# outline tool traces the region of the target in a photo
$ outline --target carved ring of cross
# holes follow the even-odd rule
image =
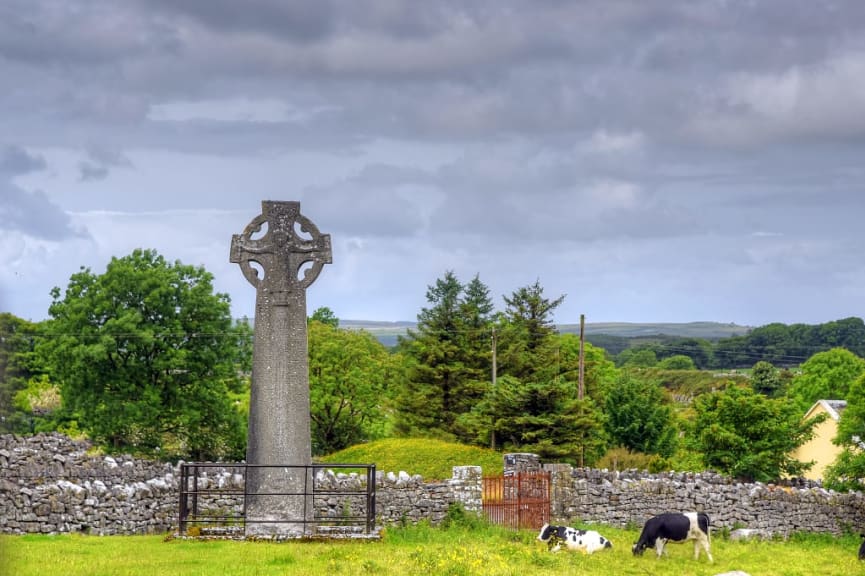
[[[242,234],[232,236],[230,262],[239,264],[245,277],[254,287],[272,292],[281,292],[307,289],[316,279],[324,265],[332,262],[330,235],[320,233],[319,229],[307,218],[300,214],[299,202],[286,202],[264,201],[262,205],[262,213],[249,223]],[[250,263],[257,263],[265,273],[263,279],[259,275],[259,271]],[[267,231],[259,238],[252,238],[260,232],[267,223]],[[305,239],[301,234],[310,236]]]

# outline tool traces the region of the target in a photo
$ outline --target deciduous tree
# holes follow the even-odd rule
[[[798,476],[811,465],[794,459],[790,453],[813,436],[813,428],[819,422],[819,418],[802,421],[802,414],[796,406],[783,399],[770,399],[749,389],[733,386],[723,391],[704,394],[696,399],[692,438],[695,448],[702,453],[705,464],[713,469],[743,480],[764,482],[776,480],[786,475]]]
[[[331,309],[327,307],[318,307],[313,313],[308,322],[317,321],[335,328],[339,326],[339,320]]]
[[[376,338],[366,331],[339,330],[334,324],[312,321],[309,325],[309,371],[313,453],[317,455],[330,453],[358,443],[382,436],[387,429],[388,397],[388,381],[399,378],[395,359]]]
[[[843,348],[834,348],[828,351],[815,354],[801,365],[801,373],[794,378],[788,390],[788,395],[794,402],[801,414],[805,413],[815,402],[821,399],[842,399],[846,398],[851,384],[865,372],[865,361],[848,350]]]
[[[619,372],[614,363],[607,358],[604,350],[585,341],[583,348],[584,395],[591,397],[598,405],[602,405],[605,392],[617,377]],[[556,351],[555,362],[556,367],[555,378],[570,383],[578,391],[579,379],[579,368],[580,344],[578,335],[567,333],[554,336],[552,345]]]
[[[664,457],[670,457],[676,449],[676,437],[677,431],[672,408],[668,402],[661,386],[657,383],[640,377],[635,373],[626,371],[622,373],[605,394],[604,410],[606,417],[606,428],[612,444],[625,447],[633,451],[648,454],[658,454]]]
[[[665,358],[658,363],[657,367],[664,370],[695,370],[696,367],[693,361],[689,356],[683,355],[674,355]]]
[[[827,487],[837,490],[863,490],[865,486],[865,424],[865,373],[851,385],[846,399],[847,403],[838,426],[837,434],[833,442],[842,447],[842,451],[836,460],[827,470],[824,478]]]
[[[671,356],[683,355],[691,359],[697,369],[707,369],[713,364],[713,346],[709,341],[701,338],[674,338],[662,344],[659,347],[663,354],[659,352],[658,356],[661,361]]]
[[[759,393],[769,397],[775,397],[783,392],[782,387],[783,380],[775,366],[768,362],[764,361],[760,361],[753,366],[750,379],[752,388]]]
[[[245,442],[243,419],[229,398],[229,389],[238,389],[241,378],[237,371],[238,337],[230,316],[228,295],[213,292],[212,276],[202,268],[185,265],[179,262],[170,263],[153,250],[136,250],[127,257],[112,258],[104,273],[96,275],[87,267],[72,275],[64,294],[55,287],[44,351],[50,362],[52,378],[61,386],[64,406],[96,443],[118,449],[197,459],[241,456]]]
[[[36,352],[36,345],[40,337],[40,325],[17,317],[9,313],[0,313],[0,433],[30,432],[32,422],[29,414],[14,402],[16,395],[27,388],[31,378],[39,378],[44,372],[44,368]]]
[[[654,351],[648,348],[630,348],[622,351],[617,357],[616,362],[618,366],[630,368],[647,368],[657,366],[657,356]]]

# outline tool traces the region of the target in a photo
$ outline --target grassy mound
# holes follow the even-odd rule
[[[378,471],[395,472],[404,471],[412,475],[419,474],[426,480],[440,480],[452,478],[452,466],[474,465],[481,466],[484,476],[500,475],[503,470],[503,458],[502,453],[483,448],[429,439],[403,439],[391,438],[352,446],[343,450],[317,459],[317,461],[325,463],[375,464]]]

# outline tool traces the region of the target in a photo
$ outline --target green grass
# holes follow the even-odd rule
[[[615,546],[590,556],[569,552],[549,553],[530,531],[512,532],[494,527],[436,529],[425,526],[387,529],[382,542],[289,542],[285,543],[166,540],[163,536],[105,537],[75,535],[47,536],[0,536],[1,573],[22,576],[161,576],[219,576],[322,575],[365,573],[390,574],[422,574],[430,576],[606,574],[620,576],[707,576],[738,569],[756,576],[847,576],[865,573],[865,567],[856,559],[859,537],[802,536],[786,541],[734,543],[716,536],[711,543],[715,562],[709,565],[704,556],[695,562],[692,545],[669,544],[667,555],[658,561],[649,551],[643,557],[632,557],[630,546],[637,536],[637,531],[597,527]]]
[[[483,475],[500,475],[503,471],[503,454],[493,450],[430,439],[402,439],[392,438],[357,445],[315,460],[325,463],[341,463],[376,464],[377,471],[397,473],[401,470],[413,475],[418,474],[428,481],[451,479],[453,466],[474,465],[482,466]]]

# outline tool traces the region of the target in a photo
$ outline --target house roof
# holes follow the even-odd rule
[[[838,421],[840,420],[840,415],[847,406],[847,402],[843,400],[820,399],[806,412],[806,417],[810,416],[814,413],[818,406],[823,408],[823,409],[833,420]]]

